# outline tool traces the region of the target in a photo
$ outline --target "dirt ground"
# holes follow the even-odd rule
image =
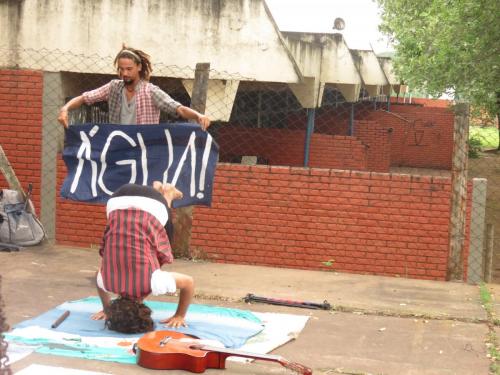
[[[177,260],[166,268],[193,276],[196,286],[196,295],[193,303],[237,308],[257,312],[295,314],[310,317],[302,332],[291,334],[292,340],[270,353],[310,367],[315,375],[351,374],[366,375],[488,375],[491,362],[488,351],[489,338],[493,332],[493,325],[481,303],[479,288],[470,284],[351,274]],[[14,325],[28,318],[36,316],[64,302],[95,295],[93,276],[98,265],[96,250],[51,246],[28,248],[18,252],[0,252],[1,295],[5,303],[4,314],[9,324]],[[137,365],[33,353],[12,365],[14,371],[19,371],[33,364],[48,365],[81,370],[91,370],[115,375],[190,374],[185,371],[161,371],[146,369]],[[257,361],[249,364],[229,362],[225,370],[206,370],[207,375],[263,374],[290,375],[294,372],[274,362]],[[242,298],[248,293],[275,298],[322,302],[326,300],[334,307],[330,310],[315,310],[255,303],[243,303]],[[150,299],[173,302],[176,297],[158,296]],[[493,290],[497,297],[500,290]],[[497,304],[490,307],[496,310]]]

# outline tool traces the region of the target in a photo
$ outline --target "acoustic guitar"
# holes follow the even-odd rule
[[[134,351],[137,357],[137,362],[140,366],[151,369],[168,370],[176,369],[189,371],[195,373],[201,373],[208,369],[224,369],[226,358],[230,356],[234,356],[276,362],[289,369],[303,375],[312,375],[312,370],[298,363],[291,362],[280,356],[276,355],[259,354],[204,345],[200,340],[184,334],[174,331],[163,330],[150,332],[141,337],[134,347]]]

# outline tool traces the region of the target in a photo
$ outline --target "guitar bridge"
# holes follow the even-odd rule
[[[173,337],[167,336],[164,338],[159,342],[159,346],[162,347],[166,345],[172,338]]]

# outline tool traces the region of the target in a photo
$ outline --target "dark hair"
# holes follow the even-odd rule
[[[141,64],[142,67],[139,73],[140,77],[145,80],[148,81],[150,77],[152,70],[152,65],[150,60],[150,56],[146,53],[140,50],[128,47],[125,44],[120,51],[116,56],[114,62],[115,67],[117,67],[118,60],[121,58],[127,58],[133,60],[137,65]]]
[[[115,331],[123,333],[140,333],[152,331],[154,328],[154,323],[151,317],[151,309],[142,303],[125,296],[122,296],[112,301],[106,312],[107,318],[105,323],[108,328]]]

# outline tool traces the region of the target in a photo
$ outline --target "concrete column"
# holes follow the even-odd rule
[[[191,255],[190,245],[192,229],[193,213],[193,206],[185,206],[183,207],[176,208],[174,226],[174,239],[172,247],[175,256],[190,257]],[[210,63],[197,63],[191,98],[191,108],[192,108],[200,113],[205,113],[207,101],[207,97],[210,69]]]
[[[57,73],[45,72],[43,83],[43,109],[42,132],[42,161],[41,184],[41,214],[40,219],[45,230],[49,240],[55,240],[56,225],[57,167],[57,153],[62,149],[62,141],[64,134],[63,129],[57,121],[59,110],[64,103],[63,87],[61,73]]]
[[[467,282],[471,284],[476,284],[482,281],[483,273],[484,251],[485,216],[487,185],[487,179],[481,178],[474,178],[472,184],[472,198],[471,217],[469,239],[469,247],[467,277]]]
[[[447,280],[452,281],[464,281],[464,252],[466,223],[467,195],[467,161],[468,163],[467,143],[469,131],[469,104],[464,102],[458,102],[455,107],[454,131],[453,136],[454,143],[453,148],[451,189],[450,236],[447,276]]]
[[[236,80],[218,80],[212,79],[208,81],[207,97],[205,113],[212,121],[219,121],[228,122],[230,118],[240,81]],[[194,80],[182,80],[183,86],[192,98],[193,90]]]

